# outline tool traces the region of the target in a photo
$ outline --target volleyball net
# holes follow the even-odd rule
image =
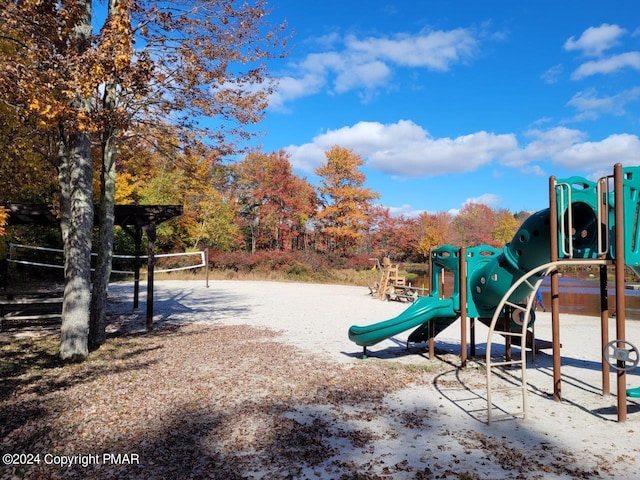
[[[63,249],[10,243],[8,253],[7,262],[11,264],[17,264],[43,268],[64,269],[64,254]],[[191,252],[154,254],[154,273],[160,273],[175,272],[202,268],[207,266],[204,250]],[[134,275],[136,270],[135,266],[138,265],[140,273],[146,273],[148,255],[131,255],[113,254],[111,274]],[[97,259],[97,254],[92,252],[92,260]]]

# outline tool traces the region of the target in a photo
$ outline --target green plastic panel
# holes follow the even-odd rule
[[[581,177],[574,176],[563,179],[558,179],[556,183],[556,194],[559,224],[558,229],[559,258],[575,258],[590,259],[598,257],[598,230],[600,226],[598,219],[598,205],[600,200],[598,196],[597,183]],[[572,225],[568,224],[570,214],[572,218]]]
[[[624,229],[625,243],[625,265],[632,267],[637,274],[640,266],[640,205],[640,166],[623,168]]]
[[[476,283],[480,281],[476,273],[481,271],[489,264],[495,264],[497,256],[503,251],[487,245],[482,245],[466,249],[467,265],[467,315],[472,318],[476,318],[480,316],[480,310],[476,304],[473,292],[477,286]]]

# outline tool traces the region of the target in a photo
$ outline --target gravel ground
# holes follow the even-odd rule
[[[378,301],[367,295],[367,288],[270,282],[213,281],[208,288],[201,281],[181,282],[156,282],[154,331],[144,331],[144,301],[137,312],[132,311],[132,284],[112,284],[109,341],[83,364],[60,366],[55,353],[56,333],[23,330],[0,333],[1,364],[0,419],[0,478],[267,479],[473,479],[638,478],[638,404],[629,402],[627,422],[616,422],[616,396],[603,396],[600,391],[599,318],[562,316],[563,402],[552,401],[551,356],[539,353],[527,368],[529,388],[527,418],[522,418],[521,393],[507,392],[493,400],[499,410],[516,413],[487,426],[486,371],[483,364],[487,333],[477,330],[478,357],[459,369],[459,322],[438,336],[436,358],[428,359],[422,345],[406,349],[406,333],[371,347],[371,357],[362,361],[359,348],[346,338],[351,324],[368,324],[398,315],[408,304]],[[550,339],[548,315],[540,314],[536,326],[538,337]],[[506,370],[497,376],[496,385],[511,385],[521,372]],[[626,335],[632,342],[640,336],[640,329],[630,322]],[[628,373],[629,386],[640,385],[636,371]]]

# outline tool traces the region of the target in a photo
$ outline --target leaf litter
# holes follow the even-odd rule
[[[444,362],[429,370],[371,359],[357,364],[334,363],[278,341],[278,331],[247,326],[191,325],[165,328],[143,334],[122,334],[112,339],[83,364],[62,366],[52,357],[56,336],[1,342],[3,360],[0,402],[0,448],[2,452],[65,456],[136,454],[137,463],[75,465],[68,467],[41,464],[0,467],[0,478],[189,479],[310,479],[314,478],[361,479],[491,478],[487,471],[501,478],[596,478],[607,473],[607,463],[600,461],[595,468],[580,467],[572,454],[550,444],[527,446],[470,431],[450,432],[437,422],[437,394],[432,388],[435,377],[451,367]],[[391,406],[387,400],[410,387],[420,387],[432,401],[429,408]],[[47,357],[48,363],[33,359]]]

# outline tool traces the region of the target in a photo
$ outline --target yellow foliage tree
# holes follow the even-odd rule
[[[418,246],[418,252],[426,257],[430,256],[430,251],[450,241],[451,220],[451,215],[445,212],[441,212],[436,214],[423,213],[418,217],[417,221],[419,233]]]
[[[327,161],[324,165],[318,168],[315,172],[321,178],[319,191],[322,205],[315,218],[327,240],[328,250],[338,249],[345,252],[353,249],[363,237],[368,227],[370,210],[375,199],[379,198],[379,194],[364,186],[366,175],[358,170],[364,163],[363,159],[352,151],[335,145],[325,153]]]
[[[501,209],[495,212],[496,218],[496,223],[493,231],[492,236],[498,245],[504,245],[511,241],[514,235],[520,226],[520,222],[516,218],[511,212],[505,209]]]

